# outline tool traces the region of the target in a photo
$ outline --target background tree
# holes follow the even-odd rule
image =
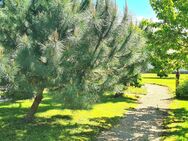
[[[177,70],[177,81],[179,81],[179,68],[187,68],[187,60],[188,56],[187,51],[188,44],[187,39],[188,41],[187,31],[188,27],[187,20],[188,20],[187,13],[188,8],[187,10],[188,5],[187,1],[183,0],[178,1],[176,0],[150,0],[152,6],[157,15],[159,22],[151,23],[149,23],[149,27],[144,28],[147,29],[149,50],[152,52],[150,56],[151,60],[156,68],[158,72],[163,71],[167,73],[174,71],[172,70]]]
[[[5,7],[0,10],[0,18],[2,22],[0,24],[0,42],[4,49],[4,55],[0,62],[2,63],[1,70],[2,78],[6,77],[6,95],[14,99],[22,99],[35,97],[34,101],[26,117],[28,121],[32,120],[42,99],[45,87],[68,108],[78,108],[87,107],[97,100],[98,95],[107,90],[113,90],[118,85],[127,84],[137,77],[142,68],[141,64],[145,61],[146,56],[144,50],[145,40],[143,36],[143,32],[131,22],[125,9],[124,17],[120,20],[118,14],[116,5],[113,1],[105,0],[98,0],[95,2],[91,0],[73,1],[64,1],[60,0],[52,1],[45,0],[35,1],[30,1],[25,0],[17,1],[10,0],[6,2]],[[126,81],[122,81],[122,78],[126,78]]]

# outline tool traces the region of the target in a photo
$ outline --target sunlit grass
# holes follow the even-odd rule
[[[129,87],[126,91],[125,93],[130,94],[146,94],[147,93],[146,89],[142,88],[133,87]]]
[[[168,132],[165,135],[164,133],[163,140],[166,141],[187,141],[188,139],[188,101],[186,100],[182,100],[174,99],[170,105],[169,108],[169,118],[165,120],[165,127],[166,127]],[[143,83],[151,83],[161,85],[168,86],[171,91],[172,92],[174,93],[176,88],[175,87],[175,74],[170,74],[169,77],[161,79],[155,74],[144,74],[142,75]],[[183,81],[188,80],[188,75],[186,74],[181,74],[180,81],[180,85]]]
[[[176,85],[175,74],[168,74],[170,75],[166,78],[161,78],[156,75],[158,74],[148,73],[146,74],[142,74],[142,82],[145,83],[151,83],[160,85],[167,86],[171,89],[170,90],[174,92],[176,88]],[[181,74],[180,78],[180,82],[181,84],[184,80],[188,79],[188,74]]]
[[[164,141],[187,141],[188,137],[188,101],[182,100],[175,100],[171,103],[170,107],[170,111],[171,110],[169,118],[166,121],[166,126],[169,132],[169,134],[168,132],[164,138]]]
[[[137,105],[137,100],[139,96],[146,93],[146,90],[139,88],[130,87],[125,93],[124,97],[114,98],[110,95],[103,96],[100,102],[92,106],[92,109],[88,110],[76,110],[64,109],[61,103],[54,102],[49,94],[44,94],[44,99],[36,115],[36,120],[32,123],[27,124],[23,122],[23,118],[28,109],[32,105],[32,100],[26,100],[18,101],[14,103],[0,103],[0,140],[3,139],[3,141],[39,141],[43,140],[48,141],[64,140],[62,141],[87,140],[96,140],[96,136],[103,130],[106,130],[117,124],[119,120],[123,117],[127,110],[131,108],[135,108]]]

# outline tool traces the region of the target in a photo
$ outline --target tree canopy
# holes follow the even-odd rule
[[[149,21],[144,21],[143,24],[148,25],[146,29],[147,30],[148,42],[149,50],[151,53],[150,55],[151,61],[154,66],[155,67],[157,72],[162,72],[169,73],[177,69],[182,68],[187,68],[188,58],[188,54],[187,50],[188,44],[188,17],[187,13],[188,9],[188,2],[185,0],[150,0],[150,2],[156,14],[159,21],[155,22]]]

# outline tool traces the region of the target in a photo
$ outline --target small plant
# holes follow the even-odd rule
[[[176,97],[180,99],[188,99],[188,81],[185,81],[185,82],[177,87],[176,93]]]

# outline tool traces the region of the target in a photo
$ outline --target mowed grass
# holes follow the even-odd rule
[[[175,74],[169,74],[168,77],[164,78],[161,78],[156,75],[158,74],[150,73],[145,73],[147,74],[142,74],[142,82],[145,83],[149,83],[161,85],[169,87],[172,92],[175,92],[176,86]],[[188,74],[181,74],[180,77],[180,85],[183,81],[188,80]]]
[[[174,98],[174,99],[170,105],[169,110],[169,118],[165,120],[164,124],[167,129],[167,133],[165,134],[164,135],[162,140],[167,141],[187,141],[188,139],[188,100],[179,100]],[[143,73],[142,78],[143,83],[151,83],[161,85],[168,86],[171,92],[174,94],[176,88],[175,87],[175,74],[170,74],[168,78],[165,78],[161,79],[155,74],[144,74]],[[181,74],[180,79],[180,85],[183,81],[188,80],[188,75],[186,74]]]
[[[136,107],[138,97],[147,92],[140,88],[132,88],[134,87],[128,89],[125,93],[124,97],[114,98],[110,95],[105,95],[101,98],[101,102],[93,105],[92,109],[88,110],[74,110],[64,109],[61,103],[54,102],[54,101],[49,94],[44,94],[44,99],[40,106],[36,115],[36,120],[31,123],[25,123],[23,120],[24,115],[28,110],[32,103],[32,100],[26,100],[18,101],[14,103],[0,103],[0,140],[7,141],[75,141],[96,140],[96,136],[103,130],[107,130],[113,126],[117,125],[118,121],[122,118],[128,109]]]

